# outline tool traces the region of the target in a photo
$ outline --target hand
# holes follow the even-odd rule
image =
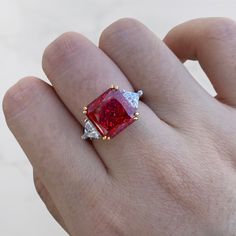
[[[109,27],[102,33],[99,49],[79,33],[66,33],[50,45],[46,50],[43,57],[43,68],[52,86],[36,78],[24,78],[7,92],[3,104],[8,125],[27,155],[34,169],[36,188],[51,213],[70,235],[107,236],[115,235],[140,236],[174,236],[236,235],[236,77],[236,23],[228,19],[211,18],[191,21],[176,27],[161,41],[143,25],[135,20],[127,19],[120,20]],[[83,120],[82,108],[107,89],[113,83],[126,90],[141,89],[145,92],[140,107],[140,119],[110,141],[95,141],[91,143],[81,139]],[[216,98],[212,97],[197,84],[181,62],[189,59],[198,60],[211,81],[218,94]]]

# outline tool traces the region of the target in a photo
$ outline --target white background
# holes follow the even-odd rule
[[[62,33],[66,31],[78,31],[84,34],[97,44],[99,35],[104,27],[121,17],[133,17],[139,19],[147,25],[161,38],[174,26],[179,23],[193,18],[211,16],[224,16],[235,18],[236,0],[180,0],[176,1],[164,0],[76,0],[0,0],[0,101],[1,101],[8,87],[14,84],[18,79],[27,75],[35,75],[44,79],[46,78],[41,69],[41,58],[44,48],[54,39]],[[66,235],[55,222],[48,213],[36,194],[33,186],[31,168],[26,158],[6,126],[2,112],[0,110],[0,235],[5,236],[27,236]],[[202,85],[208,90],[212,92],[210,85],[196,63],[187,63],[187,66]]]

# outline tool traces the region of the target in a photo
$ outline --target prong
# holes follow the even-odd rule
[[[143,92],[144,91],[140,90],[137,92],[139,96],[140,98],[143,94]]]
[[[83,109],[83,111],[87,111],[88,107],[87,109],[87,106],[84,106]]]
[[[137,112],[135,113],[134,114],[134,118],[132,119],[137,120],[139,119],[139,113]]]
[[[103,140],[107,140],[107,136],[103,136],[102,138]]]
[[[111,85],[110,88],[113,89],[118,90],[120,88],[116,85]]]
[[[107,136],[107,140],[110,140],[112,138],[108,137]]]
[[[88,118],[85,118],[84,121],[85,124],[88,120]]]
[[[84,109],[83,114],[87,114],[87,111],[85,110]]]

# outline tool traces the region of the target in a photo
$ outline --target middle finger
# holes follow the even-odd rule
[[[146,27],[138,21],[131,19],[123,19],[114,23],[103,32],[100,41],[100,47],[119,67],[124,73],[135,88],[142,87],[146,95],[145,100],[146,104],[161,118],[173,126],[183,128],[186,124],[186,120],[194,119],[192,114],[197,115],[203,113],[202,110],[206,108],[205,104],[211,102],[210,96],[200,87],[182,64],[167,46],[159,39]]]

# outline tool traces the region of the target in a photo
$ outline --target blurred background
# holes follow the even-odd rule
[[[54,39],[65,31],[78,31],[84,34],[95,43],[97,43],[101,32],[104,28],[117,19],[124,17],[133,17],[138,19],[144,23],[156,33],[159,37],[163,38],[168,31],[176,25],[185,21],[193,18],[213,16],[224,16],[236,19],[235,11],[236,7],[236,0],[177,0],[179,1],[164,0],[91,0],[0,0],[0,101],[1,101],[7,89],[15,83],[18,79],[27,75],[34,75],[46,80],[41,68],[41,59],[44,48]],[[61,236],[66,235],[48,213],[34,190],[32,178],[32,170],[24,154],[14,139],[13,135],[7,129],[2,111],[0,111],[0,235],[5,236],[31,236],[54,235]],[[199,66],[196,62],[188,62],[186,65],[191,72],[200,83],[213,95],[214,91],[202,72]]]

